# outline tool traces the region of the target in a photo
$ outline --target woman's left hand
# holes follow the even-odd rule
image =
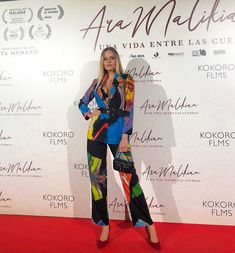
[[[128,135],[127,134],[123,134],[121,140],[119,144],[119,151],[122,152],[127,152],[127,147],[128,139]]]

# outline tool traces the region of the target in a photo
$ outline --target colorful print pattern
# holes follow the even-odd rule
[[[88,158],[91,185],[92,197],[92,219],[95,224],[103,226],[109,224],[109,219],[107,197],[107,170],[106,166],[107,144],[99,142],[88,140],[87,144]],[[139,182],[138,176],[135,169],[134,167],[132,173],[119,173],[124,191],[127,203],[128,204],[132,220],[134,226],[145,226],[150,225],[153,223],[151,218],[149,212],[145,197]],[[109,147],[114,157],[120,157],[127,160],[132,160],[131,147],[129,142],[128,145],[128,152],[122,153],[118,153],[118,144],[108,144]]]
[[[85,119],[89,119],[88,114],[90,111],[88,105],[94,97],[99,108],[105,108],[124,109],[129,112],[129,116],[124,116],[110,115],[105,113],[101,113],[99,117],[91,117],[87,137],[90,140],[94,140],[110,144],[118,144],[120,140],[123,133],[130,135],[132,134],[133,121],[134,103],[134,81],[132,77],[128,74],[121,75],[115,74],[113,82],[110,90],[107,95],[102,88],[102,86],[107,80],[108,76],[105,75],[101,83],[97,85],[97,79],[94,79],[91,85],[85,93],[81,100],[80,99],[79,108]]]

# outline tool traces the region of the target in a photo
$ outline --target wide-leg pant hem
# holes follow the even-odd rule
[[[106,164],[107,148],[107,144],[103,143],[95,142],[87,140],[87,144],[88,160],[90,179],[91,183],[92,203],[92,219],[94,224],[101,226],[105,226],[109,225],[109,221],[107,203],[106,199],[107,197],[107,171]],[[138,176],[134,167],[132,173],[127,173],[119,172],[121,180],[125,194],[126,201],[129,206],[129,210],[131,215],[131,219],[134,227],[148,226],[154,223],[151,218],[146,200],[139,182]],[[108,144],[112,153],[114,157],[119,157],[124,160],[133,161],[131,150],[131,146],[128,142],[128,152],[119,153],[117,144]]]
[[[91,217],[91,223],[96,225],[99,226],[108,226],[109,224],[110,223],[107,224],[101,220],[99,223],[96,223]]]

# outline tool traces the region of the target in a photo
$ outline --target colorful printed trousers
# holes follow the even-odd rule
[[[118,149],[118,144],[109,144],[88,140],[87,141],[87,148],[88,158],[89,172],[91,184],[92,208],[92,221],[98,225],[104,226],[109,224],[109,217],[107,205],[107,170],[106,165],[107,147],[108,145],[114,157],[116,157]],[[139,183],[138,174],[137,176],[136,172],[134,168],[132,173],[119,173],[122,183],[124,189],[125,195],[129,208],[131,215],[133,225],[137,227],[142,226],[147,226],[153,224],[146,201],[143,191]],[[131,148],[128,142],[128,151],[124,153],[121,153],[123,157],[121,158],[132,160]]]

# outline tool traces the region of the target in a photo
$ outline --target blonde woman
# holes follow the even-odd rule
[[[133,116],[134,88],[134,79],[128,74],[124,74],[119,55],[117,51],[112,47],[107,47],[101,53],[98,79],[94,79],[92,83],[80,101],[79,108],[85,119],[90,120],[87,136],[87,147],[89,170],[91,184],[92,200],[92,219],[95,224],[102,226],[102,230],[98,242],[98,246],[103,246],[107,243],[110,229],[109,224],[109,220],[107,204],[107,172],[106,163],[107,147],[108,145],[114,157],[121,154],[127,159],[132,161],[132,157],[129,140],[129,136],[132,134]],[[160,248],[154,225],[149,213],[148,207],[134,167],[131,173],[127,173],[119,172],[130,211],[133,224],[135,227],[145,226],[149,236],[149,242],[153,247]],[[89,102],[95,97],[96,102],[99,107],[95,109],[91,112],[88,107]]]

